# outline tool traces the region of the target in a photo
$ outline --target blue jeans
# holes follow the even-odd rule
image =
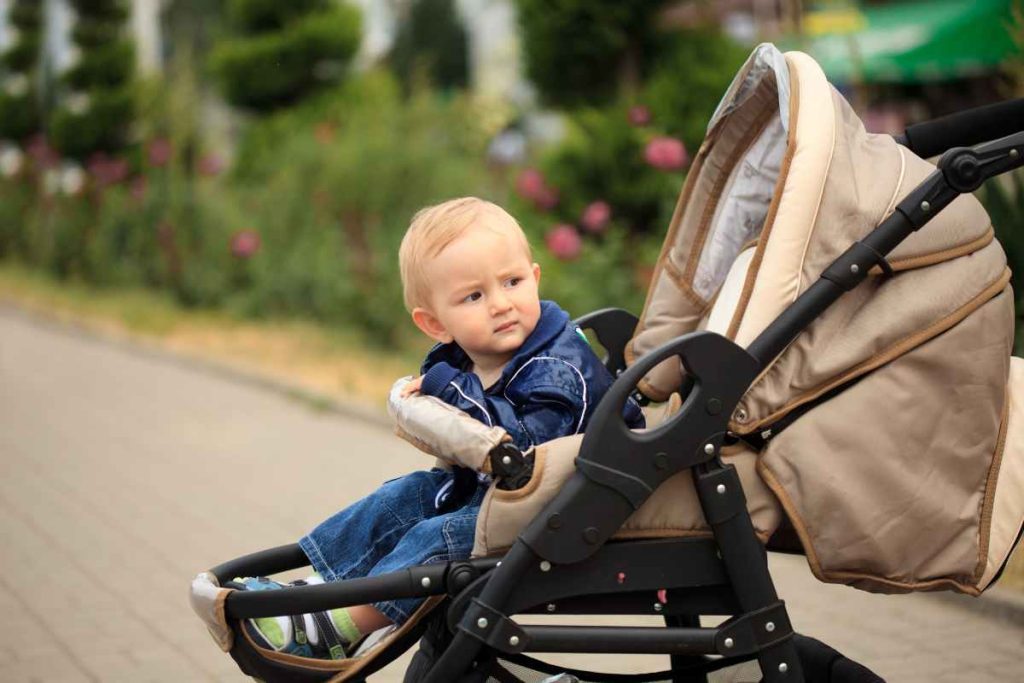
[[[470,556],[474,541],[477,516],[487,487],[481,483],[464,506],[443,514],[437,512],[435,500],[442,488],[454,478],[450,472],[436,468],[429,471],[418,471],[386,482],[368,496],[329,518],[298,542],[314,568],[326,582],[377,575],[399,570],[415,565],[466,559]],[[397,624],[404,623],[422,602],[422,597],[374,603],[376,608]]]

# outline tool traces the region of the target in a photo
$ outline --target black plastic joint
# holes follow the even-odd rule
[[[509,654],[518,654],[524,652],[529,642],[529,638],[523,629],[514,621],[506,615],[483,603],[477,598],[473,598],[470,603],[458,626],[459,630],[497,650]]]
[[[792,637],[793,630],[783,601],[778,601],[764,608],[743,614],[728,620],[720,626],[715,637],[715,645],[718,653],[728,656],[751,654],[771,647]]]
[[[532,477],[534,465],[534,454],[532,450],[524,454],[512,442],[503,442],[492,448],[488,455],[492,474],[499,478],[498,487],[504,490],[517,490],[527,484]]]
[[[715,526],[726,522],[745,510],[746,502],[742,487],[734,467],[728,466],[708,473],[696,474],[695,481],[700,497],[706,520],[710,525]]]
[[[940,211],[959,195],[958,191],[950,186],[941,170],[936,170],[923,182],[908,194],[903,200],[899,202],[895,210],[907,220],[914,232],[922,227],[936,214]]]
[[[821,274],[821,278],[832,282],[845,291],[849,291],[861,283],[867,276],[872,267],[878,265],[886,272],[891,273],[891,269],[882,255],[862,242],[855,242]]]
[[[621,470],[594,462],[578,456],[576,462],[577,469],[594,482],[604,485],[615,491],[628,501],[634,510],[639,508],[657,486],[659,482],[655,480],[649,482],[639,477]]]

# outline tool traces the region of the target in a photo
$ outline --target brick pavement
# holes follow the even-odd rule
[[[246,552],[292,541],[339,506],[393,476],[427,461],[381,426],[316,410],[279,394],[189,369],[152,353],[141,353],[27,319],[24,315],[0,308],[0,614],[0,681],[213,681],[242,679],[230,658],[219,652],[187,606],[186,585],[195,572]],[[1024,681],[1024,629],[928,596],[877,596],[813,581],[802,558],[779,556],[771,560],[780,594],[788,601],[795,626],[867,664],[891,681]],[[658,669],[657,658],[605,657],[618,670]],[[400,680],[403,659],[372,679],[387,683]]]

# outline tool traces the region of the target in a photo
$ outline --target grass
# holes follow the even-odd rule
[[[72,282],[59,282],[37,271],[0,261],[0,300],[103,334],[156,344],[175,352],[231,366],[296,385],[295,398],[325,409],[327,396],[382,409],[393,379],[416,372],[422,352],[375,352],[355,333],[329,329],[307,321],[245,321],[225,312],[184,309],[167,295],[149,290],[109,290]],[[1024,551],[1019,546],[1008,564],[998,585],[1024,591]]]

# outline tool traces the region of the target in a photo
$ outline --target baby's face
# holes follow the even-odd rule
[[[514,232],[500,222],[500,217],[482,214],[471,228],[444,248],[440,254],[427,264],[426,273],[431,284],[431,311],[443,331],[441,335],[430,335],[442,341],[454,340],[470,357],[478,368],[495,368],[505,364],[515,353],[535,328],[540,316],[540,305],[538,293],[539,266],[531,262],[522,244]]]

